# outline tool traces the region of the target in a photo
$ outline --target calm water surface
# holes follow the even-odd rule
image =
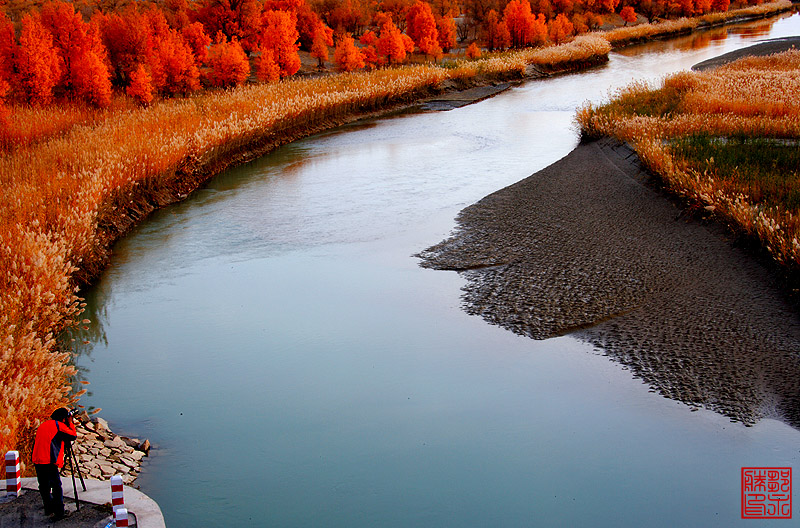
[[[637,79],[651,80],[762,38],[800,34],[800,15],[666,42],[652,43],[613,53],[607,66],[588,72],[528,83],[482,103],[449,112],[395,116],[343,128],[300,141],[220,176],[185,202],[159,212],[116,246],[114,262],[88,296],[92,326],[77,362],[92,391],[81,403],[103,407],[103,415],[119,433],[149,438],[156,445],[137,483],[161,505],[169,526],[724,526],[739,523],[741,466],[798,466],[800,432],[769,419],[749,428],[661,397],[589,346],[569,336],[538,342],[505,332],[459,310],[461,280],[457,274],[420,269],[411,255],[446,237],[459,209],[560,159],[578,144],[571,116],[585,100],[601,101],[614,89]]]

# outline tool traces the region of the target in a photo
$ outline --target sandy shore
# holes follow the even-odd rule
[[[698,71],[702,71],[714,68],[734,61],[747,56],[764,56],[782,52],[794,48],[800,49],[800,36],[773,39],[769,39],[749,47],[737,50],[706,60],[694,65],[692,69]]]
[[[625,366],[663,395],[695,406],[706,406],[748,425],[767,415],[800,427],[800,318],[773,273],[726,237],[725,230],[711,222],[689,216],[659,191],[638,163],[638,157],[625,146],[608,139],[580,145],[567,157],[524,180],[492,194],[459,213],[457,232],[449,239],[421,253],[423,267],[460,271],[468,280],[463,297],[465,310],[510,330],[539,340],[568,333],[590,342]]]

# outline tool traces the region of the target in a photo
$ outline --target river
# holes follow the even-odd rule
[[[764,38],[800,34],[800,14],[613,51],[606,65],[581,73],[525,83],[486,101],[447,112],[407,112],[346,126],[290,144],[248,164],[226,171],[185,201],[157,212],[115,246],[112,264],[86,296],[91,327],[78,342],[80,376],[91,382],[81,404],[100,407],[116,433],[149,438],[155,446],[136,484],[161,504],[168,526],[728,526],[740,524],[740,468],[744,466],[798,466],[800,432],[769,418],[751,428],[661,397],[589,345],[569,336],[537,342],[508,332],[462,312],[459,297],[463,281],[457,274],[421,269],[413,255],[448,236],[459,209],[562,158],[578,144],[573,112],[586,100],[597,102],[633,80],[651,80]]]

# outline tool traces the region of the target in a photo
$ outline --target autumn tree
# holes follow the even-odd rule
[[[363,68],[365,65],[364,57],[358,48],[354,45],[354,40],[350,34],[345,34],[337,40],[334,56],[334,60],[339,70],[348,72]]]
[[[414,50],[414,43],[412,39],[406,35],[401,33],[399,29],[395,26],[390,15],[381,12],[377,18],[381,27],[380,35],[376,43],[376,47],[378,54],[386,58],[389,64],[405,62],[406,55]]]
[[[466,49],[466,54],[467,58],[474,60],[481,56],[481,50],[479,46],[473,41]]]
[[[504,11],[504,21],[509,31],[511,46],[518,48],[528,46],[534,46],[543,44],[547,38],[547,29],[546,22],[543,15],[534,16],[531,11],[530,3],[526,0],[512,0],[507,5]]]
[[[510,34],[506,25],[505,21],[501,20],[496,11],[492,10],[488,12],[484,33],[484,41],[489,51],[502,50],[510,46],[511,41]]]
[[[53,38],[53,44],[56,51],[62,73],[61,82],[66,93],[88,101],[98,106],[105,106],[110,103],[111,93],[110,75],[107,66],[106,50],[102,43],[99,30],[95,24],[86,23],[80,14],[75,11],[73,5],[59,1],[51,1],[43,5],[40,13],[41,21]]]
[[[53,43],[53,39],[50,33],[41,22],[39,13],[24,15],[21,24],[21,30],[16,57],[16,64],[19,82],[19,87],[24,97],[35,103],[47,103],[51,101],[53,96],[53,90],[59,81],[62,73],[59,57]]]
[[[730,0],[712,0],[711,8],[716,11],[721,11],[723,12],[728,11],[730,4]]]
[[[377,7],[378,13],[384,13],[390,15],[394,23],[401,33],[407,30],[407,13],[418,0],[379,0]],[[375,21],[380,27],[381,23],[380,18],[376,13],[376,19]]]
[[[206,32],[204,26],[199,22],[194,22],[184,26],[181,30],[181,35],[183,39],[189,46],[198,63],[205,63],[208,59],[208,48],[211,43],[211,38]]]
[[[406,22],[407,34],[419,48],[422,53],[438,58],[442,56],[442,50],[439,44],[439,37],[435,17],[434,17],[429,4],[418,0],[408,11],[406,17]]]
[[[362,44],[361,53],[364,59],[365,67],[369,69],[373,68],[377,65],[379,60],[376,49],[377,37],[373,31],[368,31],[360,37],[359,42]]]
[[[258,56],[255,61],[256,75],[259,80],[263,82],[274,82],[280,80],[281,74],[280,66],[278,64],[275,60],[273,51],[270,49],[265,49],[263,50],[258,50]]]
[[[181,93],[185,94],[200,88],[199,78],[200,74],[195,57],[190,47],[183,39],[178,31],[169,27],[162,12],[156,9],[149,9],[145,14],[148,23],[147,48],[144,59],[151,75],[153,87],[160,92],[170,95]]]
[[[126,93],[141,104],[146,105],[153,101],[153,97],[152,78],[143,65],[139,64],[130,74],[130,82],[126,89]]]
[[[131,74],[139,65],[147,62],[148,48],[150,40],[150,27],[146,17],[134,8],[128,8],[116,13],[107,14],[97,13],[92,17],[92,21],[99,25],[101,37],[111,65],[111,73],[114,84],[121,86],[128,84]]]
[[[319,22],[314,32],[314,34],[311,49],[311,56],[318,59],[318,66],[320,69],[324,67],[324,62],[329,59],[329,46],[333,46],[333,30],[320,21]]]
[[[237,37],[245,49],[250,50],[254,49],[257,44],[262,25],[262,3],[258,0],[199,0],[197,8],[193,13],[194,20],[202,23],[208,35],[215,35],[220,31],[228,37]]]
[[[220,32],[209,50],[208,66],[209,66],[208,80],[214,86],[225,88],[237,86],[243,83],[249,75],[250,71],[249,60],[237,38],[233,37],[229,40]]]
[[[279,67],[281,78],[293,75],[300,69],[299,46],[298,42],[299,35],[292,15],[288,12],[280,10],[267,10],[264,14],[262,25],[263,29],[259,39],[259,48],[262,52],[266,50],[272,51],[273,59]]]
[[[7,97],[16,81],[15,82],[16,73],[14,67],[15,57],[17,49],[14,27],[10,19],[4,13],[0,12],[0,107],[4,104]]]
[[[548,31],[550,40],[557,44],[561,43],[574,33],[574,29],[573,25],[570,21],[563,13],[559,13],[555,18],[548,23]]]
[[[447,53],[456,46],[456,27],[454,19],[448,15],[443,17],[437,18],[436,23],[439,39],[439,45],[443,52]]]
[[[629,5],[622,8],[620,15],[624,22],[626,27],[630,23],[636,22],[637,18],[633,7]]]
[[[313,9],[322,19],[327,25],[333,29],[335,34],[343,34],[347,32],[354,34],[362,33],[363,28],[370,24],[373,13],[369,5],[369,0],[310,0]]]

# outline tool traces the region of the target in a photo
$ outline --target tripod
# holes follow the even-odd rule
[[[80,512],[80,506],[75,477],[75,470],[77,470],[82,486],[83,491],[86,492],[86,486],[76,457],[72,448],[71,442],[65,442],[65,454],[69,460],[72,477],[73,487],[76,506],[76,510]]]

